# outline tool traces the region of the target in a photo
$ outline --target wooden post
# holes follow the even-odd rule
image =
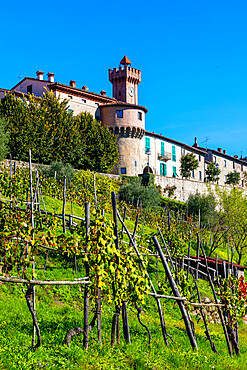
[[[89,292],[87,284],[85,287],[84,296],[84,333],[83,344],[85,349],[87,350],[88,348],[88,337],[89,327],[88,323],[89,309]],[[86,253],[88,253],[88,248],[87,244],[89,239],[90,227],[90,203],[86,202],[88,203],[85,203],[85,214],[86,234]],[[89,279],[89,264],[87,263],[85,265],[86,275]]]
[[[65,214],[66,198],[66,176],[64,176],[64,180],[63,195],[63,208],[62,212],[63,226],[63,232],[66,233],[66,227]]]
[[[153,237],[154,244],[158,252],[163,265],[168,279],[174,295],[176,297],[181,298],[179,291],[172,275],[168,264],[161,248],[159,244],[158,240],[156,236]],[[198,349],[197,346],[196,340],[193,334],[193,333],[187,313],[185,309],[183,301],[178,300],[177,302],[181,312],[186,328],[187,334],[189,338],[192,348],[196,350]]]
[[[232,356],[232,348],[229,339],[226,327],[222,313],[220,307],[217,307],[219,316],[220,318],[223,329],[224,332],[227,345],[230,356]],[[218,302],[216,294],[213,283],[211,277],[208,267],[208,264],[205,252],[201,244],[200,245],[201,249],[204,257],[206,270],[207,270],[208,279],[214,296],[215,301],[216,305]]]

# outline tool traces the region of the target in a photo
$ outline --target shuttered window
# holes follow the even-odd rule
[[[160,163],[160,175],[165,176],[167,176],[167,168],[166,164],[162,163]]]
[[[176,149],[174,145],[172,147],[172,161],[176,161]]]
[[[150,138],[146,137],[145,138],[145,152],[146,154],[149,149],[150,151]]]
[[[164,142],[161,142],[161,156],[164,156],[165,154]]]

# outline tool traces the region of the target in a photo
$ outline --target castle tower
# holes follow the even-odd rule
[[[113,85],[113,96],[116,100],[132,104],[138,104],[138,85],[141,81],[141,71],[131,67],[131,63],[127,57],[128,56],[123,56],[125,57],[121,60],[119,69],[115,68],[113,70],[109,68],[109,80]]]
[[[113,85],[113,96],[117,101],[114,103],[108,103],[100,106],[101,115],[101,119],[104,126],[108,126],[110,131],[117,135],[118,135],[118,145],[120,156],[120,160],[114,169],[114,174],[124,174],[132,176],[136,176],[142,172],[141,162],[143,155],[142,150],[145,131],[145,114],[148,112],[146,108],[137,104],[138,100],[138,85],[141,80],[141,71],[130,67],[130,62],[126,56],[122,59],[121,64],[125,67],[114,68],[113,70],[109,69],[109,77],[110,81]]]

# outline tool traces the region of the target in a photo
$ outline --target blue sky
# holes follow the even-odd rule
[[[67,84],[72,79],[76,80],[77,87],[88,86],[90,91],[99,92],[106,89],[108,97],[112,95],[112,88],[108,78],[108,69],[118,67],[121,59],[126,54],[134,67],[142,70],[142,81],[139,87],[139,104],[146,106],[149,112],[146,117],[146,129],[192,145],[196,135],[199,145],[205,145],[204,141],[208,136],[208,147],[226,149],[227,153],[247,156],[247,30],[246,23],[247,5],[246,1],[197,0],[157,1],[92,1],[76,0],[72,2],[55,0],[38,2],[28,1],[22,2],[14,0],[10,2],[2,2],[0,16],[1,32],[0,55],[0,87],[10,88],[18,82],[18,75],[34,77],[37,70],[55,73],[55,80]]]

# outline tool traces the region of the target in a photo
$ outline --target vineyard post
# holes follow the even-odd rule
[[[66,229],[65,214],[66,198],[66,176],[64,176],[64,180],[63,193],[63,208],[62,212],[63,226],[63,232],[66,233]]]
[[[226,341],[228,349],[230,356],[232,356],[232,348],[229,339],[226,327],[222,313],[220,307],[217,306],[218,312],[221,322],[225,336]],[[211,287],[214,297],[216,305],[218,303],[216,293],[214,287],[209,270],[208,265],[207,258],[204,250],[202,246],[202,244],[200,244],[201,249],[204,257],[205,263],[205,265],[207,272],[209,283]]]
[[[111,344],[114,348],[115,344],[115,337],[117,333],[117,338],[118,344],[120,340],[119,325],[119,318],[121,310],[121,306],[116,305],[115,308],[115,312],[113,318],[112,324],[111,339]],[[115,192],[112,192],[111,195],[113,212],[114,230],[115,239],[115,243],[116,249],[119,249],[119,244],[118,229],[117,214],[117,210],[116,197]],[[113,282],[113,293],[115,296],[115,287]],[[115,271],[115,276],[117,275],[117,271]]]
[[[88,337],[89,327],[88,323],[89,309],[89,290],[87,285],[85,285],[84,296],[84,333],[83,344],[85,349],[87,350],[88,348]],[[85,251],[86,249],[86,254],[88,254],[88,245],[90,229],[90,203],[86,201],[85,206],[85,211],[86,241],[86,246]],[[90,278],[89,277],[89,266],[88,262],[85,263],[86,277]]]
[[[202,307],[199,307],[200,313],[202,317],[206,331],[205,332],[206,336],[210,343],[212,351],[216,353],[218,353],[218,351],[216,349],[214,342],[213,342],[211,337],[210,334],[206,320]],[[201,299],[200,294],[198,287],[197,282],[195,278],[193,271],[192,274],[194,279],[194,283],[196,288],[198,298],[198,302],[201,303]]]
[[[158,297],[155,297],[157,303],[160,319],[162,332],[165,344],[168,345],[169,345],[167,337],[166,327],[162,311],[160,301]],[[134,240],[132,238],[129,231],[125,224],[122,220],[120,215],[118,211],[117,213],[118,217],[126,232],[128,236],[128,237],[132,244],[135,250],[138,257],[140,258],[140,253],[136,245]],[[145,272],[149,280],[151,288],[154,294],[156,295],[156,291],[154,286],[148,273],[146,269]],[[141,259],[140,259],[140,263],[143,268],[143,264],[142,262]]]
[[[163,265],[168,279],[174,295],[176,297],[181,298],[181,296],[179,292],[176,284],[170,270],[169,266],[161,248],[159,244],[158,240],[156,236],[153,236],[152,238],[154,242],[156,248],[158,252]],[[197,345],[195,337],[194,337],[190,322],[186,311],[184,305],[183,301],[179,300],[177,300],[186,328],[187,334],[189,338],[192,348],[198,350]]]
[[[29,170],[30,188],[30,193],[31,211],[31,221],[32,229],[33,229],[32,233],[34,233],[34,221],[33,202],[33,194],[32,175],[32,170],[31,155],[31,151],[29,148]],[[35,285],[33,285],[32,288],[33,307],[34,315],[35,315],[36,304],[35,303]],[[33,335],[32,344],[33,348],[35,344],[35,338],[36,328],[34,318],[33,320]],[[35,265],[35,257],[33,257],[33,279],[34,281]]]
[[[197,233],[197,244],[196,259],[197,259],[196,264],[196,275],[195,277],[198,282],[198,277],[199,261],[199,256],[200,244],[200,240],[199,233]]]
[[[190,256],[191,240],[191,229],[189,232],[189,240],[188,251],[188,255],[187,270],[187,279],[189,279],[190,269]]]

